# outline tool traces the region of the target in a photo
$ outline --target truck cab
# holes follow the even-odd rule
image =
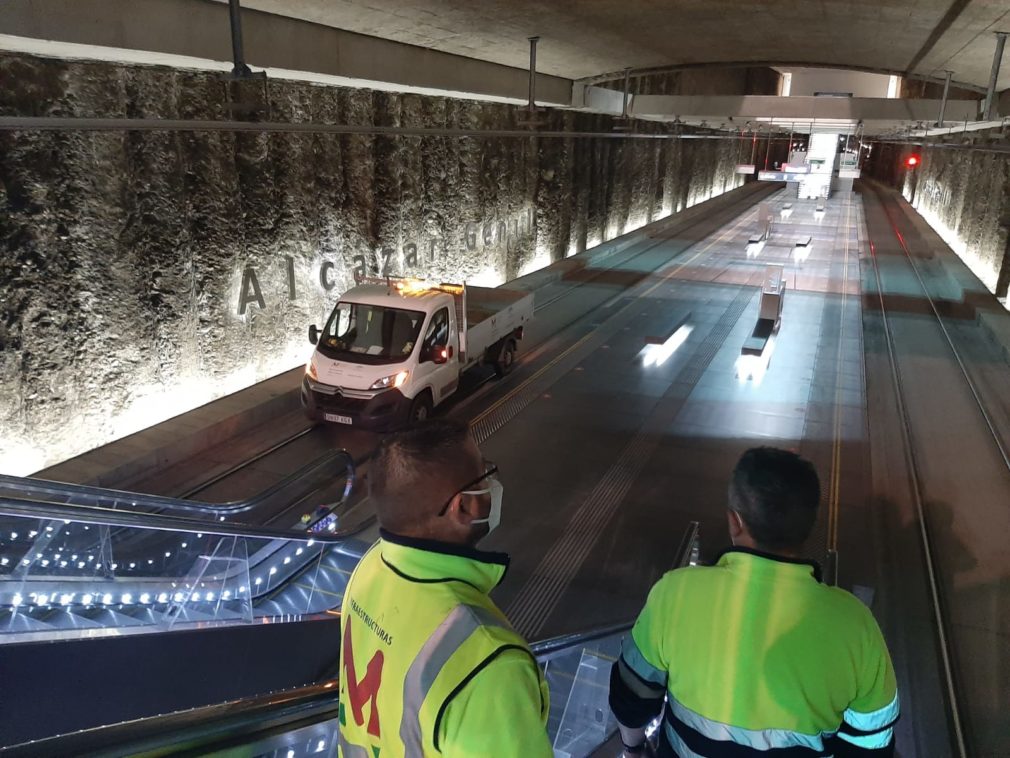
[[[341,297],[321,330],[314,325],[309,330],[309,340],[317,346],[307,366],[301,390],[302,405],[310,419],[352,426],[382,430],[421,420],[459,388],[461,372],[478,363],[514,358],[515,340],[521,338],[523,324],[532,317],[532,296],[516,292],[504,297],[510,307],[504,309],[471,303],[474,289],[459,285],[432,285],[410,280],[376,280],[355,286]],[[477,323],[467,324],[467,313],[486,315]],[[501,295],[482,300],[502,301]]]

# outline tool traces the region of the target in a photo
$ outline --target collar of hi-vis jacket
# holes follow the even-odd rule
[[[404,579],[420,583],[432,583],[456,581],[469,585],[486,595],[503,580],[509,564],[509,554],[477,550],[471,547],[399,535],[380,529],[381,542],[380,547],[382,559],[385,565]]]
[[[823,582],[820,565],[815,561],[807,559],[796,559],[748,548],[736,546],[725,550],[716,557],[712,565],[725,567],[731,570],[745,568],[752,572],[794,576],[798,578],[807,578],[811,577],[818,582]]]

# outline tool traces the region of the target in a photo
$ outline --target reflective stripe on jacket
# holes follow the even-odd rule
[[[340,753],[345,758],[365,758],[432,755],[551,756],[545,728],[548,709],[547,686],[528,646],[487,596],[505,575],[507,556],[409,538],[382,532],[382,539],[364,557],[353,574],[345,594],[341,620]]]
[[[727,756],[820,756],[889,752],[893,746],[893,725],[899,714],[895,675],[883,637],[869,609],[848,592],[820,583],[815,565],[737,548],[724,552],[714,566],[679,569],[668,573],[654,586],[614,668],[611,680],[611,704],[617,718],[628,727],[641,727],[663,711],[661,754],[683,758]]]

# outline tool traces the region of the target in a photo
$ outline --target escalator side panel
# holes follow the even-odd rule
[[[316,681],[322,671],[334,668],[339,654],[339,619],[338,615],[302,621],[177,631],[154,635],[142,634],[79,640],[0,645],[0,671],[7,686],[0,688],[0,744],[9,745],[56,734],[172,712],[309,684]]]

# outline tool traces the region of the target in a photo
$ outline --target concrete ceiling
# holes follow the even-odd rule
[[[943,68],[955,71],[954,81],[983,88],[988,81],[997,30],[1010,31],[1010,3],[1003,0],[579,0],[257,0],[242,0],[242,6],[356,32],[511,66],[526,67],[528,59],[527,35],[541,36],[537,67],[543,72],[574,79],[588,78],[630,67],[637,69],[683,65],[739,62],[828,65],[941,77]],[[1000,75],[999,90],[1010,88],[1010,53]]]

